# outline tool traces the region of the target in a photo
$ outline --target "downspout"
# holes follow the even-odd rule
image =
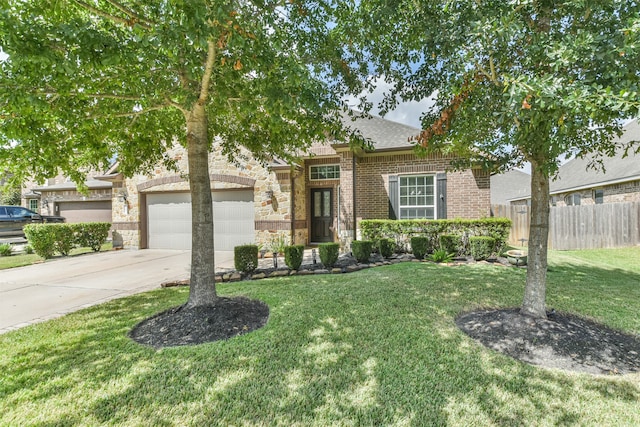
[[[354,151],[352,157],[352,189],[353,211],[353,241],[357,240],[357,224],[356,193],[356,156]]]

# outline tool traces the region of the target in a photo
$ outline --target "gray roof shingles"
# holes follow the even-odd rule
[[[490,184],[491,194],[491,204],[505,205],[509,204],[509,200],[520,199],[528,197],[530,192],[531,176],[527,173],[517,170],[511,170],[501,174],[492,175]]]
[[[373,115],[369,118],[363,117],[358,117],[354,119],[347,117],[344,118],[345,125],[350,128],[359,130],[363,137],[372,141],[373,145],[376,150],[412,149],[415,145],[408,141],[410,137],[416,136],[420,133],[420,129],[410,126],[381,118]]]
[[[615,156],[603,158],[604,171],[602,170],[587,169],[588,164],[593,158],[593,156],[588,156],[584,158],[574,158],[560,167],[558,177],[556,180],[551,181],[550,186],[551,193],[559,193],[576,189],[594,187],[620,181],[640,179],[640,155],[635,154],[630,150],[629,155],[623,159],[623,152],[619,151]],[[622,144],[627,144],[632,141],[640,141],[640,125],[637,119],[625,125],[623,135],[617,140]]]
[[[51,191],[72,190],[76,190],[77,186],[74,182],[64,182],[62,183],[49,185],[47,186],[42,186],[32,189],[38,191]],[[93,179],[90,179],[85,182],[85,185],[90,189],[105,189],[112,188],[112,183]]]
[[[630,150],[629,155],[623,158],[623,151],[618,151],[614,157],[605,157],[601,160],[605,169],[588,169],[588,165],[594,156],[587,156],[583,158],[575,158],[560,166],[557,178],[550,182],[550,193],[555,194],[573,191],[581,189],[593,188],[619,182],[640,180],[640,154],[635,154]],[[633,141],[640,141],[640,125],[637,118],[624,126],[622,136],[616,139],[622,145],[626,145]],[[527,187],[527,191],[521,195],[510,198],[512,201],[530,198],[530,188]]]

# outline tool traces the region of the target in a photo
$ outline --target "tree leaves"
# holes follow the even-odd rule
[[[210,135],[224,141],[226,152],[233,153],[238,146],[249,146],[265,159],[272,155],[288,156],[315,140],[340,131],[338,110],[341,104],[341,94],[313,73],[317,66],[324,69],[340,53],[322,48],[311,39],[328,37],[327,19],[332,15],[330,10],[324,9],[321,15],[299,15],[300,5],[281,4],[277,1],[212,3],[207,1],[176,2],[149,0],[133,2],[100,0],[95,2],[48,0],[29,2],[8,0],[0,16],[0,46],[11,56],[2,66],[0,85],[0,119],[2,123],[0,160],[5,166],[42,176],[59,168],[68,173],[106,163],[117,154],[125,173],[147,170],[164,157],[164,150],[174,141],[184,142],[184,115],[200,97],[211,39],[216,45],[207,108]],[[39,158],[48,167],[32,166],[33,158]],[[302,6],[310,12],[319,5]],[[339,82],[334,79],[332,87],[338,90]],[[42,150],[46,147],[56,147],[54,151]]]
[[[476,146],[486,153],[503,153],[502,146],[512,147],[502,166],[508,168],[544,151],[546,166],[551,173],[557,168],[556,156],[578,150],[595,151],[606,149],[605,140],[619,131],[619,119],[638,116],[638,93],[640,64],[638,23],[639,7],[637,2],[619,1],[600,3],[567,0],[550,4],[538,1],[516,2],[477,2],[472,0],[457,2],[394,2],[368,1],[352,3],[354,18],[345,17],[340,32],[351,38],[352,51],[369,51],[367,75],[373,73],[395,84],[381,106],[385,112],[394,107],[397,100],[418,100],[436,93],[436,111],[425,115],[423,135],[433,134],[430,149],[442,149],[442,142],[462,146]],[[469,90],[468,81],[470,75],[482,76],[482,81]],[[351,59],[357,61],[359,56],[353,52]]]

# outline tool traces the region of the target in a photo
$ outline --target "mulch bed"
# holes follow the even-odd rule
[[[456,323],[461,330],[487,347],[508,355],[520,361],[543,367],[594,374],[623,374],[640,371],[640,337],[617,331],[595,322],[571,314],[551,312],[547,313],[548,319],[536,319],[520,314],[519,309],[484,310],[462,314],[456,319]]]
[[[640,337],[615,330],[590,320],[566,313],[549,312],[546,319],[536,319],[521,314],[518,308],[482,310],[461,314],[456,320],[457,326],[468,335],[486,346],[523,362],[543,367],[592,374],[625,374],[640,371]],[[141,344],[157,348],[198,344],[226,339],[258,329],[267,323],[270,309],[263,302],[242,297],[226,298],[220,297],[212,305],[192,308],[185,305],[169,309],[139,323],[129,334],[132,339]],[[340,261],[346,265],[354,264],[354,260],[346,258]],[[505,258],[493,261],[505,265],[509,265]],[[472,261],[459,259],[456,264]],[[188,285],[188,280],[184,280],[180,285]]]
[[[227,339],[253,331],[260,328],[266,324],[269,317],[269,308],[265,303],[243,297],[231,298],[219,297],[213,304],[205,306],[191,307],[185,305],[172,308],[144,320],[135,326],[129,334],[130,338],[137,342],[157,349],[165,347],[192,345]]]

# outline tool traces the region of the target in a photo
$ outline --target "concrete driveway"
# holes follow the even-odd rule
[[[181,280],[189,277],[190,265],[190,251],[152,250],[114,251],[66,258],[28,266],[0,271],[0,334],[34,323],[58,317],[70,312],[117,298],[160,287],[161,283],[172,280]],[[216,268],[228,268],[233,266],[233,252],[216,252]]]

